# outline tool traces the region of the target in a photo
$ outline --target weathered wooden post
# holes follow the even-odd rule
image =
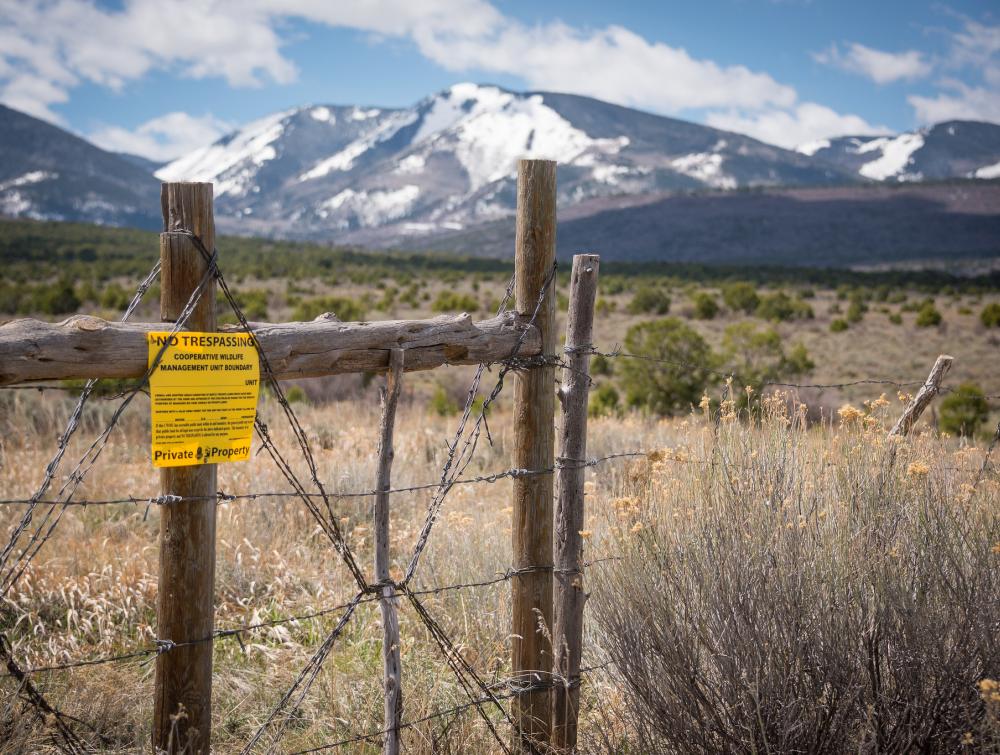
[[[404,365],[404,350],[394,348],[390,353],[390,360],[386,386],[382,395],[382,412],[377,456],[378,460],[376,491],[374,502],[375,580],[382,583],[380,605],[383,630],[384,723],[385,735],[383,749],[384,755],[398,755],[400,751],[400,726],[402,715],[401,667],[399,625],[393,586],[388,583],[390,579],[390,502],[388,490],[391,486],[391,469],[394,456],[393,443],[394,424]]]
[[[157,636],[161,641],[179,643],[210,638],[214,628],[213,601],[216,525],[216,465],[204,465],[161,469],[161,494],[193,499],[161,506],[159,579],[157,601]],[[155,751],[209,753],[211,740],[212,641],[203,641],[162,652],[156,659],[152,743]],[[213,186],[209,183],[168,183],[162,185],[161,200],[165,232],[161,236],[161,320],[175,322],[207,270],[207,262],[186,234],[170,233],[186,229],[199,237],[208,251],[214,249]],[[204,292],[186,327],[191,331],[216,331],[214,281]]]
[[[539,627],[543,623],[548,633],[552,627],[552,572],[553,474],[535,474],[513,479],[513,520],[512,524],[513,568],[531,570],[512,578],[512,672],[523,683],[547,682],[552,668],[551,645]],[[543,160],[520,160],[518,166],[515,267],[515,303],[517,311],[530,316],[534,311],[554,265],[556,228],[556,163]],[[552,468],[554,461],[555,366],[550,364],[516,373],[514,387],[514,464],[517,468],[533,470]],[[515,746],[521,751],[531,751],[531,742],[538,742],[542,750],[549,739],[549,690],[543,689],[523,693],[514,700]],[[553,357],[556,344],[554,281],[548,285],[535,322],[541,335],[542,357]]]
[[[900,417],[889,433],[889,437],[907,435],[926,408],[940,391],[941,383],[953,363],[953,357],[946,355],[939,355],[927,379],[918,392],[909,403]]]
[[[555,520],[555,583],[553,647],[554,657],[552,699],[552,750],[557,753],[572,753],[576,748],[580,689],[580,670],[582,651],[583,615],[585,599],[581,532],[584,528],[585,503],[584,494],[588,401],[590,385],[589,369],[594,310],[599,266],[599,255],[577,255],[573,258],[565,348],[567,365],[564,369],[559,395],[562,407],[562,420],[560,432],[560,466],[557,473],[557,504]]]

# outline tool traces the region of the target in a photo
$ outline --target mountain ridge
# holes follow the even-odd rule
[[[159,179],[215,180],[224,225],[239,220],[242,226],[283,236],[335,239],[363,229],[393,227],[392,237],[454,229],[510,215],[514,208],[516,158],[542,156],[560,162],[560,205],[566,207],[592,197],[660,191],[764,185],[823,185],[851,180],[843,170],[744,136],[574,95],[543,92],[518,93],[493,86],[459,84],[425,98],[409,108],[361,108],[357,106],[317,105],[275,113],[157,171]]]
[[[0,214],[58,220],[74,220],[157,229],[161,223],[159,211],[159,186],[152,175],[114,153],[107,152],[64,130],[16,110],[0,105]]]
[[[314,104],[269,114],[155,170],[158,179],[211,181],[215,186],[217,224],[222,232],[278,238],[328,241],[373,247],[432,248],[437,242],[449,247],[464,238],[498,254],[508,240],[493,228],[513,216],[516,193],[516,162],[519,157],[543,157],[559,161],[559,213],[567,228],[586,228],[593,237],[605,238],[600,224],[621,229],[622,218],[669,235],[657,214],[685,203],[667,201],[696,194],[705,207],[772,209],[802,233],[824,232],[822,220],[814,212],[815,230],[794,222],[781,201],[721,203],[719,198],[748,191],[856,187],[850,206],[883,201],[861,187],[918,184],[962,178],[977,187],[1000,175],[1000,124],[952,121],[896,135],[844,136],[786,150],[746,136],[576,95],[547,92],[515,92],[498,86],[463,83],[429,95],[408,108]],[[143,169],[154,167],[137,156],[109,153],[53,126],[6,108],[0,111],[0,156],[12,156],[0,163],[0,214],[159,227],[157,182]],[[940,195],[925,207],[949,227],[953,218],[964,214],[937,188]],[[688,258],[645,233],[642,248],[624,244],[636,258],[648,259],[652,249]],[[981,228],[966,235],[959,224],[955,249],[982,248]],[[897,251],[876,218],[862,211],[863,224]],[[973,187],[971,192],[996,202],[994,192]],[[845,205],[838,199],[827,206],[838,214]],[[706,210],[704,221],[727,223]],[[904,229],[899,238],[922,241]]]

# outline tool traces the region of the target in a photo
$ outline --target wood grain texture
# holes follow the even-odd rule
[[[159,569],[157,601],[157,639],[180,643],[210,638],[214,629],[214,582],[216,526],[215,495],[217,488],[215,464],[161,469],[161,494],[185,497],[207,497],[207,500],[187,500],[161,507]],[[211,748],[212,688],[212,641],[206,641],[174,649],[156,656],[152,742],[154,751],[209,753]],[[175,322],[207,269],[207,261],[185,235],[165,233],[161,237],[161,316],[164,322]],[[186,228],[200,235],[207,249],[214,248],[212,184],[163,184],[164,224],[168,230]],[[216,330],[214,282],[204,293],[188,324],[189,330],[209,332]]]
[[[391,488],[391,470],[394,457],[393,438],[396,412],[401,386],[405,351],[395,348],[391,353],[385,388],[382,392],[382,408],[377,456],[378,464],[374,503],[375,573],[376,582],[388,582],[390,578],[390,495],[387,491]],[[395,592],[391,585],[382,586],[380,605],[383,632],[384,728],[386,732],[383,743],[383,752],[387,755],[400,755],[400,729],[403,702],[401,680],[400,638]]]
[[[953,357],[946,355],[939,355],[927,379],[918,392],[909,403],[900,417],[889,433],[889,437],[898,436],[906,436],[935,396],[939,393],[941,384],[953,362]]]
[[[538,568],[512,579],[512,675],[525,683],[547,682],[552,666],[552,651],[546,635],[552,628],[552,562],[553,474],[518,477],[513,480],[512,556],[514,569]],[[555,259],[556,213],[556,164],[550,160],[519,160],[518,169],[515,264],[515,299],[517,312],[530,315],[535,309]],[[514,467],[530,469],[551,468],[554,462],[555,366],[546,366],[516,373],[514,383]],[[550,737],[549,690],[537,690],[514,697],[515,747],[518,751],[544,750]],[[541,354],[553,357],[556,343],[554,282],[548,287],[535,323],[541,336]]]
[[[559,395],[562,407],[562,419],[559,436],[560,467],[557,472],[557,499],[555,519],[554,620],[553,637],[554,653],[552,701],[552,751],[556,753],[573,753],[576,747],[579,704],[579,673],[582,653],[583,615],[585,600],[581,531],[585,529],[585,510],[584,487],[586,467],[575,465],[586,460],[588,404],[590,385],[589,368],[599,264],[598,255],[577,255],[573,258],[565,348],[568,366],[563,370]]]
[[[313,322],[273,324],[251,323],[252,329],[278,379],[285,379],[360,372],[385,372],[392,348],[404,348],[407,353],[405,370],[423,370],[445,365],[475,364],[501,360],[509,356],[522,333],[525,337],[518,356],[536,356],[541,353],[541,337],[538,328],[526,326],[527,317],[511,313],[476,323],[469,314],[447,315],[425,320],[347,323],[322,315]],[[79,378],[136,378],[145,374],[147,363],[146,333],[170,328],[159,323],[109,322],[96,317],[78,315],[56,324],[30,319],[15,320],[0,327],[0,386],[31,381]],[[226,326],[219,332],[239,332],[239,326]]]

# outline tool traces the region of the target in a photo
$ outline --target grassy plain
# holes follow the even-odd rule
[[[642,449],[647,458],[609,463],[588,471],[586,558],[606,560],[591,566],[585,665],[612,664],[587,677],[581,731],[584,752],[791,751],[801,745],[792,711],[813,722],[836,712],[841,741],[860,751],[890,750],[912,734],[932,753],[997,748],[999,701],[981,680],[1000,677],[1000,489],[995,466],[983,468],[987,438],[952,439],[934,433],[931,414],[910,441],[887,444],[884,432],[903,406],[893,387],[881,385],[799,389],[754,421],[719,403],[721,384],[712,384],[713,417],[698,407],[666,419],[626,410],[591,419],[588,456]],[[742,321],[776,329],[784,345],[803,342],[816,368],[793,382],[827,385],[873,377],[919,382],[940,352],[956,357],[948,382],[976,381],[988,394],[1000,394],[996,371],[1000,329],[984,327],[978,314],[1000,296],[994,280],[952,281],[937,276],[883,277],[838,272],[605,268],[595,342],[609,352],[635,324],[660,315],[628,311],[638,288],[653,285],[671,297],[670,310],[716,346],[727,326]],[[23,665],[37,667],[149,648],[155,639],[158,510],[142,502],[158,493],[158,476],[148,462],[148,401],[139,396],[77,494],[86,499],[135,497],[136,504],[70,508],[6,602],[4,626]],[[220,244],[224,272],[254,319],[285,320],[299,314],[358,307],[367,319],[431,317],[442,294],[485,318],[503,291],[510,271],[500,262],[377,256],[370,261],[352,252],[290,248],[236,239]],[[302,505],[293,499],[257,498],[218,506],[217,625],[223,629],[321,611],[353,596],[351,578]],[[0,236],[7,288],[53,285],[69,275],[79,311],[115,317],[121,303],[100,297],[113,286],[130,289],[155,256],[154,236],[135,232],[17,224]],[[339,617],[335,612],[216,642],[214,749],[236,753],[271,709]],[[377,607],[361,605],[277,749],[289,753],[381,729],[380,629]],[[334,492],[366,490],[374,486],[379,378],[353,376],[301,382],[295,408],[313,445],[322,478]],[[419,572],[419,588],[488,580],[510,567],[510,483],[458,486],[450,493]],[[36,675],[40,687],[62,710],[93,725],[106,737],[105,751],[132,752],[146,747],[152,703],[152,662],[145,658]],[[406,375],[398,423],[393,483],[402,486],[436,481],[472,371],[465,367]],[[25,498],[37,487],[73,403],[61,392],[0,391],[0,498]],[[426,604],[479,673],[503,691],[509,668],[510,584],[428,594]],[[401,617],[405,719],[414,720],[466,700],[418,618],[404,608]],[[411,752],[499,752],[473,711],[408,728],[404,741]],[[814,317],[773,323],[726,308],[720,288],[733,279],[753,281],[760,295],[785,291],[810,305]],[[15,702],[15,682],[1,678],[0,752],[42,751],[52,747],[48,728]],[[404,568],[431,496],[422,491],[393,496],[393,574]],[[736,642],[712,644],[697,628],[740,633],[725,615],[739,599],[773,601],[774,611],[751,610],[754,632],[774,638],[767,652],[752,654]],[[289,489],[263,454],[249,463],[220,465],[219,488],[237,494]],[[489,420],[494,444],[481,443],[469,476],[509,468],[512,438],[507,388]],[[334,505],[362,565],[371,564],[370,498],[338,498]],[[60,483],[108,419],[116,402],[93,399],[56,481]],[[672,642],[691,660],[742,652],[741,664],[683,663],[636,627],[654,623],[677,628]],[[272,398],[264,397],[260,411],[279,445],[295,458],[293,441]],[[684,717],[682,677],[717,692],[712,704]],[[931,735],[906,723],[922,719],[937,690],[950,701]],[[912,305],[931,295],[943,319],[939,326],[918,328]],[[869,311],[844,332],[830,332],[860,289]],[[864,648],[880,648],[881,688],[868,693]],[[713,319],[697,319],[693,302],[706,292],[722,305]],[[620,639],[641,643],[648,668],[626,663]],[[787,606],[763,585],[805,586]],[[710,713],[714,724],[699,750],[693,720]],[[23,507],[0,507],[0,529],[11,532]],[[8,315],[62,318],[18,301]],[[345,745],[346,752],[377,752],[375,740]],[[906,603],[895,590],[908,583],[923,597]],[[155,292],[135,318],[155,319]],[[780,687],[783,680],[816,678],[819,686]],[[894,726],[873,723],[871,710],[886,711]],[[647,690],[645,674],[675,685]],[[738,683],[756,672],[773,687]],[[939,687],[910,684],[919,670]],[[63,262],[36,256],[39,242]],[[825,649],[821,657],[801,652],[802,643]],[[618,385],[615,369],[596,383]],[[660,701],[677,715],[657,718]],[[905,625],[902,615],[934,618]],[[646,725],[663,719],[674,729]]]

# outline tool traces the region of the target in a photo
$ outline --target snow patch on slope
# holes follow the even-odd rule
[[[359,191],[345,189],[323,203],[318,211],[318,215],[325,219],[332,213],[342,215],[353,215],[360,227],[373,227],[404,217],[411,209],[420,194],[420,188],[415,185],[409,184],[397,189],[391,190]],[[347,228],[349,222],[344,218],[342,225]]]
[[[924,145],[924,136],[920,133],[905,133],[895,137],[881,137],[865,142],[858,141],[858,145],[854,151],[858,154],[866,154],[872,152],[881,152],[880,156],[873,160],[864,164],[858,171],[862,176],[876,180],[885,180],[894,176],[901,181],[918,177],[906,173],[905,168],[910,162],[913,154]]]
[[[991,179],[1000,178],[1000,162],[995,164],[981,167],[974,172],[974,177],[981,179]]]
[[[381,114],[381,110],[377,108],[368,109],[366,110],[358,107],[354,107],[349,117],[353,121],[362,121],[374,118]]]
[[[826,139],[821,139],[813,141],[807,142],[795,147],[795,151],[806,156],[813,156],[817,152],[831,146],[830,140]]]
[[[59,173],[40,171],[32,171],[4,182],[0,182],[0,191],[5,191],[12,188],[35,184],[46,180],[58,178]]]
[[[542,95],[519,96],[494,87],[486,87],[473,84],[459,84],[450,88],[444,96],[436,97],[423,119],[413,143],[425,142],[439,149],[453,151],[468,175],[471,192],[502,178],[514,175],[518,158],[539,158],[552,159],[564,164],[571,163],[590,150],[614,155],[629,141],[618,139],[595,139],[575,127],[544,103]]]
[[[229,194],[236,195],[245,194],[260,166],[276,157],[276,151],[272,144],[284,134],[284,120],[296,110],[286,110],[255,121],[239,131],[209,146],[195,151],[159,169],[154,175],[163,182],[187,181],[215,182],[214,194],[216,198]]]
[[[737,181],[733,177],[723,173],[722,168],[724,160],[721,154],[714,153],[693,153],[673,159],[670,164],[676,171],[716,188],[727,189],[736,189]]]
[[[417,117],[414,112],[402,111],[391,115],[335,154],[318,162],[309,170],[299,176],[297,180],[301,182],[320,178],[334,171],[350,171],[358,158],[378,144],[391,138],[402,128],[414,122]]]
[[[336,124],[336,116],[328,107],[314,107],[310,112],[310,116],[315,120],[328,123],[332,125]]]
[[[412,154],[399,161],[394,171],[396,174],[412,174],[422,172],[426,164],[426,158],[418,154]]]

